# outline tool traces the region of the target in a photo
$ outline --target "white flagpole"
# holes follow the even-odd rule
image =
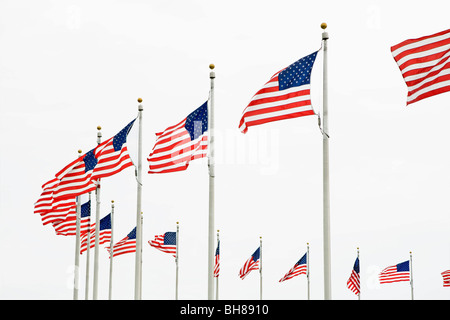
[[[114,200],[112,200],[111,203],[111,230],[110,249],[110,265],[109,284],[109,300],[113,299],[112,298],[112,283],[113,263],[113,232],[114,212]]]
[[[330,199],[329,176],[329,145],[328,138],[329,140],[328,131],[328,95],[327,72],[327,48],[328,32],[323,31],[322,35],[323,45],[323,237],[324,259],[324,300],[331,300],[331,262],[330,233]],[[326,23],[321,23],[321,29],[325,30],[327,26]]]
[[[307,272],[306,277],[307,275],[307,297],[309,301],[310,299],[310,268],[309,263],[310,259],[309,250],[309,243],[307,243]]]
[[[359,256],[359,247],[357,247],[357,256],[359,267],[359,271],[361,270],[361,266]],[[361,279],[359,279],[360,284],[359,285],[358,300],[360,300],[361,288]],[[361,274],[361,272],[358,273]]]
[[[176,256],[175,260],[176,264],[176,285],[175,296],[175,300],[178,300],[178,270],[179,252],[179,222],[177,222],[176,240]]]
[[[260,265],[259,269],[260,277],[260,300],[262,300],[262,291],[263,293],[262,284],[262,238],[260,235]]]
[[[99,247],[99,243],[100,221],[100,178],[97,181],[97,186],[95,191],[96,193],[96,210],[95,245],[94,264],[93,295],[93,299],[97,301],[98,295],[98,269]],[[98,126],[97,140],[97,144],[100,144],[102,135],[100,130],[102,128]],[[90,240],[89,238],[88,246],[90,246]]]
[[[86,273],[85,292],[85,300],[88,300],[89,292],[89,277],[90,253],[90,237],[91,217],[91,211],[90,209],[89,216],[89,222],[87,230],[87,241],[86,260]],[[91,200],[91,192],[89,192],[89,204]]]
[[[216,279],[216,300],[219,300],[219,276],[217,276]],[[217,230],[217,247],[218,247],[220,242],[219,237],[219,230]],[[220,252],[220,247],[219,250]],[[220,264],[220,261],[219,262]]]
[[[81,196],[77,196],[76,199],[76,231],[75,252],[75,260],[74,279],[74,283],[73,300],[78,300],[78,294],[79,272],[79,267],[80,245],[80,222],[81,200]],[[82,150],[78,150],[79,156],[80,158],[81,156]]]
[[[413,278],[412,261],[412,253],[410,250],[410,263],[409,261],[410,267],[410,278],[411,294],[411,299],[414,300],[413,283]]]
[[[142,218],[141,220],[142,212],[141,208],[142,188],[142,127],[143,107],[141,103],[142,99],[138,97],[139,106],[138,104],[139,118],[139,127],[138,150],[138,162],[136,175],[137,177],[137,195],[136,230],[136,248],[135,271],[135,300],[141,300],[142,296],[142,257]]]
[[[213,273],[214,265],[214,177],[215,179],[214,162],[214,86],[215,72],[212,70],[215,68],[214,64],[210,64],[210,94],[208,116],[208,146],[209,154],[208,158],[209,178],[209,213],[208,236],[208,300],[214,300],[214,277]]]

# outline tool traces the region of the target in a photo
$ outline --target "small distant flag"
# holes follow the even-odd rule
[[[249,127],[275,121],[311,115],[315,114],[311,104],[310,90],[311,74],[312,70],[318,51],[302,58],[290,65],[286,68],[274,74],[271,78],[253,97],[248,105],[244,110],[239,125],[241,132],[246,133]]]
[[[149,245],[163,252],[172,254],[175,258],[176,256],[176,232],[167,232],[162,235],[155,235],[155,239],[153,240],[148,241]]]
[[[307,274],[307,254],[305,253],[303,257],[284,275],[284,277],[279,280],[279,282],[283,282],[283,281],[291,279],[296,276],[303,274]]]
[[[438,94],[450,91],[450,29],[430,35],[415,39],[406,40],[398,44],[391,47],[391,51],[394,58],[398,65],[408,89],[407,105]]]
[[[191,160],[202,158],[207,156],[208,136],[208,113],[207,102],[206,102],[190,114],[180,122],[175,125],[169,127],[162,132],[156,134],[157,139],[152,151],[147,159],[149,164],[149,174],[156,173],[165,173],[186,170]]]
[[[258,270],[259,266],[260,256],[260,247],[258,247],[258,248],[252,255],[244,264],[242,268],[241,268],[239,272],[239,276],[242,280],[243,279],[253,270]]]
[[[406,261],[393,266],[390,266],[382,270],[383,271],[379,274],[379,278],[380,284],[391,283],[405,281],[410,281],[410,261]]]
[[[450,270],[447,270],[441,273],[441,274],[443,278],[443,287],[450,287]]]
[[[220,267],[220,241],[218,241],[216,250],[215,255],[215,261],[213,273],[214,277],[219,277]]]
[[[347,282],[347,286],[351,291],[357,295],[361,294],[360,293],[360,272],[359,257],[357,257],[354,264],[351,274]]]
[[[111,213],[100,219],[99,236],[99,245],[104,244],[110,242],[111,238]],[[80,236],[80,255],[86,251],[87,251],[88,240],[90,244],[90,248],[95,248],[95,235],[96,225],[97,224],[93,223],[90,228],[89,236],[90,234],[90,240],[87,239],[89,233],[85,232]]]
[[[113,246],[113,257],[115,257],[124,254],[136,252],[136,226],[128,235],[118,242]],[[110,255],[110,247],[106,247],[107,250]]]

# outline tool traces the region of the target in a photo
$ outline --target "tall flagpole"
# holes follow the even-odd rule
[[[95,191],[96,193],[96,207],[95,242],[95,247],[94,262],[93,295],[93,299],[97,301],[98,295],[98,271],[99,247],[99,243],[100,221],[100,178],[97,181],[97,186]],[[97,142],[98,146],[101,142],[102,135],[100,130],[102,129],[98,125]],[[88,245],[90,247],[90,239]]]
[[[76,199],[76,231],[75,252],[75,260],[74,279],[74,283],[73,300],[78,300],[78,294],[79,272],[79,268],[80,246],[80,223],[81,201],[81,196],[77,196]],[[82,150],[78,150],[79,156],[80,158],[81,156]]]
[[[114,213],[114,200],[112,200],[111,203],[111,230],[110,249],[110,265],[109,284],[109,300],[113,299],[112,298],[112,283],[113,263],[113,251],[114,253],[113,246],[113,233]]]
[[[263,293],[262,284],[262,238],[260,235],[260,265],[259,269],[260,277],[260,300],[262,300],[262,291]]]
[[[175,296],[175,300],[178,300],[178,270],[179,252],[179,222],[177,222],[176,239],[176,255],[175,259],[176,265],[176,285]]]
[[[208,158],[209,178],[209,213],[208,236],[208,300],[214,300],[214,277],[213,273],[214,265],[214,177],[215,179],[214,162],[214,86],[215,72],[213,71],[215,67],[214,64],[210,64],[210,94],[208,116],[208,144],[209,154]]]
[[[309,263],[310,259],[309,250],[309,243],[307,243],[307,275],[306,273],[307,281],[307,297],[309,301],[310,299],[310,268]]]
[[[330,233],[330,201],[329,178],[329,145],[328,138],[329,140],[328,131],[328,99],[327,66],[327,48],[328,32],[323,31],[322,35],[323,45],[323,238],[324,260],[324,300],[331,300],[331,262]],[[322,23],[320,27],[324,30],[327,28],[327,23]]]
[[[412,253],[410,250],[410,278],[411,294],[411,299],[414,300],[413,283],[413,278],[412,261]]]
[[[89,217],[89,222],[87,230],[87,241],[86,260],[86,273],[85,292],[85,300],[88,300],[89,294],[89,280],[90,252],[90,237],[91,217],[91,212],[92,210],[90,208]],[[91,192],[89,192],[89,204],[91,204]]]
[[[141,207],[142,189],[142,127],[143,107],[141,103],[142,99],[138,98],[139,106],[138,104],[139,118],[139,126],[138,149],[138,162],[136,175],[137,179],[137,198],[136,227],[136,248],[135,271],[135,300],[141,300],[142,294],[141,290],[142,274],[142,221],[141,217],[142,213]]]

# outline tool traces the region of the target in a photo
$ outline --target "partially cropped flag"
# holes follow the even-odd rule
[[[172,254],[175,258],[176,256],[176,251],[177,247],[176,238],[176,232],[167,232],[161,235],[155,235],[155,239],[147,242],[153,247],[163,252]]]
[[[99,245],[109,243],[111,239],[111,213],[100,219],[99,236]],[[80,247],[80,254],[84,253],[87,249],[88,241],[91,248],[95,247],[95,235],[96,225],[97,224],[93,223],[90,228],[89,235],[89,241],[88,238],[88,233],[84,232],[80,238],[81,242]]]
[[[136,226],[128,235],[118,242],[113,246],[113,257],[115,257],[123,254],[136,252]],[[110,247],[106,247],[107,250],[110,255]]]
[[[447,270],[441,273],[441,274],[443,278],[443,286],[446,287],[450,287],[450,270]]]
[[[258,270],[259,266],[260,258],[260,247],[258,247],[258,248],[252,255],[244,264],[242,268],[241,268],[239,272],[239,276],[242,280],[243,279],[253,270]]]
[[[316,114],[312,107],[310,93],[311,73],[318,51],[313,53],[300,59],[286,68],[274,74],[266,84],[255,94],[250,102],[243,112],[239,125],[241,132],[246,133],[249,127],[275,121]]]
[[[190,161],[207,156],[208,134],[208,113],[207,102],[206,102],[190,114],[180,122],[168,128],[162,132],[156,134],[157,138],[156,142],[150,154],[147,159],[149,164],[149,169],[148,173],[165,173],[186,170]]]
[[[220,245],[220,240],[217,245],[217,246],[215,254],[215,261],[213,273],[214,277],[219,277],[220,267],[220,249],[219,251]]]
[[[351,274],[347,282],[347,286],[351,291],[357,295],[360,293],[360,273],[359,258],[356,258]]]
[[[410,271],[409,260],[404,262],[403,262],[393,266],[390,266],[382,270],[383,271],[379,274],[379,278],[380,284],[390,283],[397,282],[406,281],[410,281]]]
[[[392,54],[399,67],[408,89],[407,105],[438,94],[450,91],[450,29],[434,34],[415,39],[409,39],[391,47]]]
[[[283,282],[283,281],[291,279],[296,276],[303,274],[307,274],[307,253],[305,253],[303,257],[284,275],[284,277],[279,280],[279,282]]]
[[[57,235],[63,235],[67,236],[76,235],[76,205],[65,218],[66,219],[53,223],[53,226]],[[80,214],[80,235],[87,231],[90,225],[90,200],[89,200],[81,205]]]

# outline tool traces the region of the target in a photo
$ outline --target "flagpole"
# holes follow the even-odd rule
[[[99,247],[99,242],[100,220],[100,179],[98,179],[96,188],[95,193],[96,191],[96,210],[95,239],[95,243],[94,266],[94,270],[93,299],[97,301],[98,295],[98,269]],[[101,131],[101,126],[98,126],[97,129],[98,130],[97,137],[97,142],[98,146],[101,142],[102,135],[100,129]],[[90,246],[90,238],[87,245]]]
[[[113,232],[114,212],[114,200],[111,200],[111,230],[110,249],[110,265],[109,284],[109,300],[113,299],[112,298],[112,282],[113,262]]]
[[[135,300],[141,300],[142,294],[141,290],[142,278],[142,224],[141,217],[142,213],[141,209],[142,187],[142,121],[143,113],[142,98],[138,98],[139,124],[138,152],[138,162],[136,176],[137,174],[137,200],[136,229],[136,248],[135,271]]]
[[[309,254],[309,243],[307,243],[307,297],[309,301],[310,299],[310,283],[309,264],[310,257]]]
[[[179,222],[177,222],[176,240],[176,256],[175,260],[176,264],[176,285],[175,296],[175,300],[178,300],[178,268],[179,250]]]
[[[215,179],[214,162],[214,86],[215,72],[213,71],[215,67],[213,63],[209,65],[211,70],[210,75],[210,94],[208,116],[208,144],[209,154],[208,158],[209,178],[209,212],[208,235],[208,300],[214,300],[214,277],[213,273],[214,265],[214,177]]]
[[[217,276],[216,279],[216,300],[219,300],[219,276]],[[217,247],[219,247],[219,230],[217,230]],[[219,260],[220,258],[220,253],[219,254]],[[220,251],[220,247],[219,250]]]
[[[329,140],[328,131],[328,98],[327,63],[327,46],[328,34],[325,30],[327,27],[327,23],[322,23],[321,27],[324,31],[322,32],[323,48],[323,236],[324,258],[324,300],[331,300],[331,262],[330,233],[330,200],[329,177],[329,145],[328,138]]]
[[[359,275],[360,273],[361,268],[360,266],[359,251],[359,247],[357,247],[357,256],[359,267]],[[359,279],[360,284],[359,285],[358,300],[360,300],[361,288],[361,279]]]
[[[91,217],[91,211],[90,209],[89,216],[89,222],[87,230],[87,241],[86,260],[86,273],[85,292],[85,300],[88,300],[89,292],[89,277],[90,253],[90,237]],[[91,201],[91,192],[89,192],[89,205]]]
[[[413,278],[412,261],[412,253],[410,250],[410,278],[411,294],[411,299],[414,300],[413,285]]]
[[[78,300],[78,294],[79,272],[79,267],[80,245],[80,221],[81,201],[81,197],[77,195],[76,200],[76,231],[75,252],[75,260],[74,279],[74,283],[73,300]],[[79,155],[77,157],[81,157],[82,150],[78,150]]]
[[[263,292],[262,285],[262,238],[260,235],[260,266],[259,270],[260,274],[260,300],[262,300],[262,290]]]

